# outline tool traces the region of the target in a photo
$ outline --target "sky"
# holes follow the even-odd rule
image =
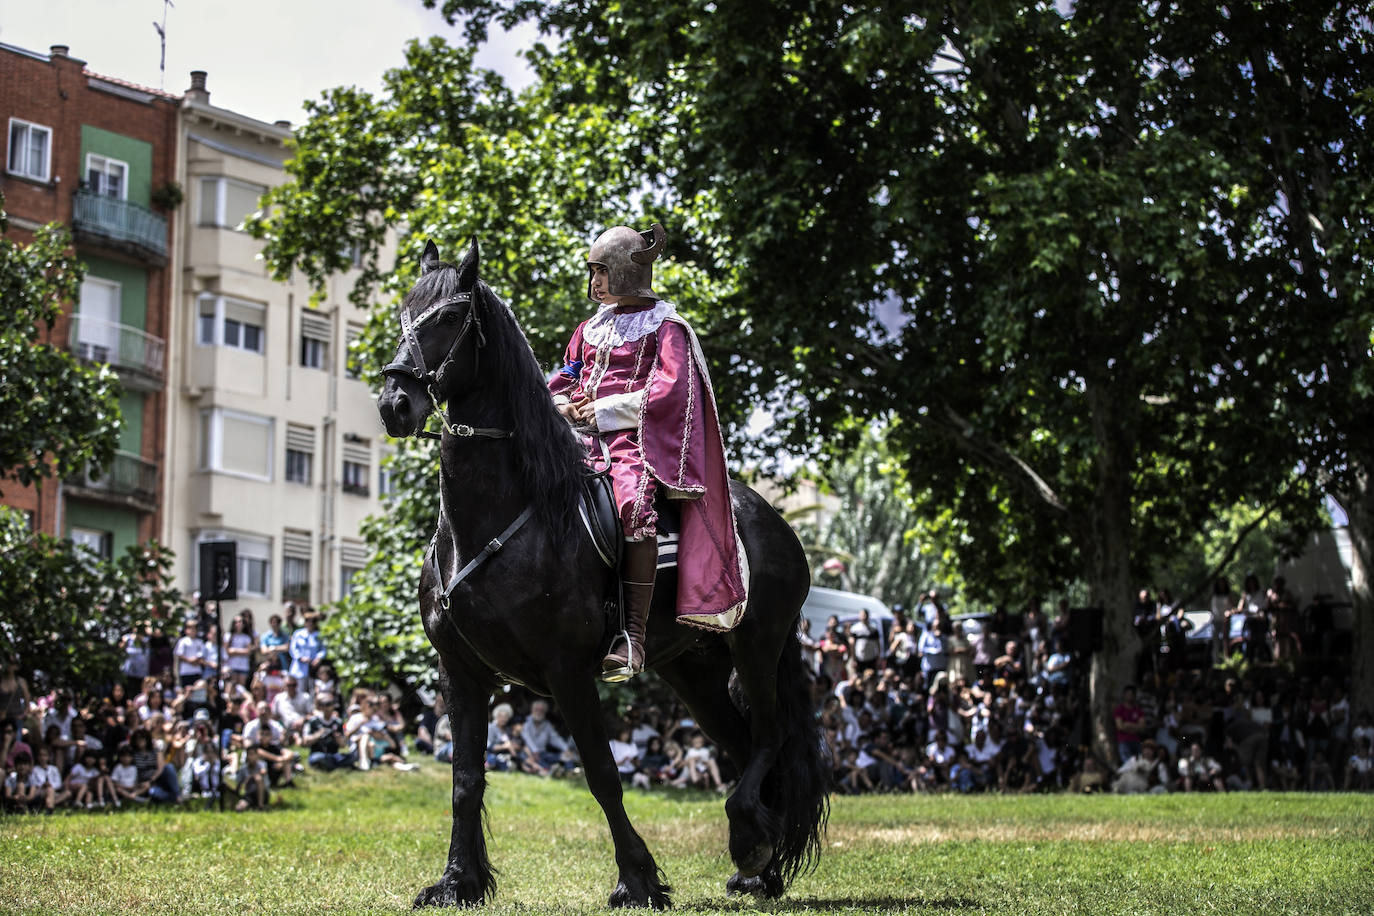
[[[424,9],[421,0],[174,0],[166,6],[162,0],[0,0],[0,42],[47,54],[51,45],[64,44],[95,73],[179,94],[188,89],[191,70],[205,70],[212,104],[265,122],[286,119],[297,125],[305,121],[303,102],[335,86],[352,85],[377,92],[384,72],[402,64],[405,43],[411,39],[439,35],[456,44],[462,41],[459,29],[447,25],[437,11]],[[525,85],[530,77],[516,53],[534,40],[533,28],[506,35],[495,34],[477,61],[502,73],[515,86]],[[165,10],[166,76],[160,71],[161,43],[155,24],[162,24]]]

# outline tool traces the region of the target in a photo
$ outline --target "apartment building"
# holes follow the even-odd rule
[[[347,344],[360,332],[367,315],[348,300],[352,274],[333,277],[321,302],[314,304],[305,280],[272,281],[260,256],[261,244],[239,228],[267,189],[283,181],[290,124],[264,122],[212,105],[205,72],[194,72],[181,105],[176,173],[187,197],[175,233],[167,379],[169,403],[165,442],[166,485],[161,537],[177,551],[177,581],[189,592],[198,580],[198,544],[212,539],[237,542],[239,600],[226,609],[251,608],[260,625],[287,600],[322,605],[346,594],[350,576],[365,562],[359,528],[387,485],[379,464],[384,452],[382,428],[370,390],[351,367]]]
[[[164,443],[166,338],[171,298],[170,238],[176,224],[176,154],[179,97],[91,72],[66,46],[55,45],[46,54],[0,43],[0,113],[6,124],[4,169],[0,176],[12,239],[24,244],[43,225],[54,221],[70,227],[77,255],[88,267],[79,298],[47,333],[49,342],[67,348],[85,363],[111,365],[122,383],[122,424],[113,465],[29,488],[6,486],[3,501],[25,512],[34,530],[72,539],[105,557],[121,553],[126,546],[158,536],[164,524],[160,497],[168,470],[160,459]]]

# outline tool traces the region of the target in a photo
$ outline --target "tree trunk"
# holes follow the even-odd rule
[[[1114,412],[1100,393],[1095,398],[1090,388],[1089,395],[1093,402],[1093,423],[1097,449],[1094,465],[1097,489],[1090,516],[1081,528],[1087,540],[1081,547],[1086,561],[1085,576],[1089,589],[1089,604],[1102,610],[1102,649],[1093,654],[1089,678],[1091,721],[1091,741],[1094,752],[1104,761],[1117,761],[1113,710],[1124,686],[1134,682],[1136,660],[1141,644],[1132,624],[1131,538],[1132,524],[1128,436],[1122,435],[1113,420]]]
[[[1352,716],[1362,711],[1374,712],[1374,539],[1371,535],[1371,527],[1374,523],[1374,492],[1370,486],[1370,464],[1362,464],[1355,475],[1355,482],[1345,504],[1352,547],[1351,584],[1354,619],[1352,639]]]

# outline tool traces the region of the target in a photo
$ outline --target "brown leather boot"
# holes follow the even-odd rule
[[[602,663],[602,680],[609,683],[625,682],[643,671],[645,659],[644,645],[647,620],[651,606],[657,563],[657,543],[655,539],[626,542],[621,569],[624,603],[625,632],[614,640],[610,651]]]

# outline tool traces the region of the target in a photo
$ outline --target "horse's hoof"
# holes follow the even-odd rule
[[[726,888],[728,897],[748,894],[760,899],[775,899],[781,896],[783,892],[783,884],[780,877],[773,871],[750,877],[737,873],[727,881]]]
[[[670,886],[655,882],[653,887],[638,894],[634,893],[624,881],[618,883],[608,900],[608,908],[645,907],[656,910],[665,910],[671,908]]]
[[[413,909],[432,907],[469,906],[483,903],[484,897],[480,891],[474,895],[462,892],[456,882],[441,881],[425,888],[417,895],[413,903]]]

